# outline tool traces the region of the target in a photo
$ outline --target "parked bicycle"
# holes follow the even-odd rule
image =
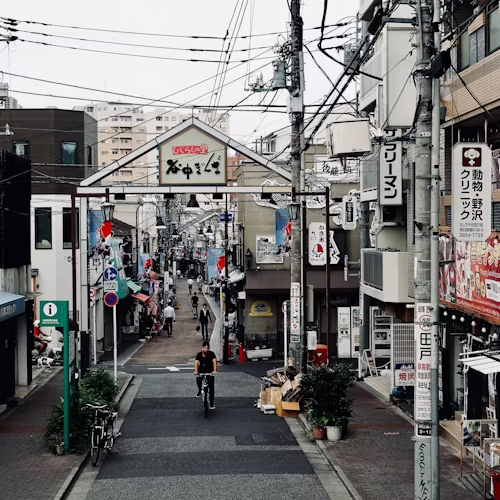
[[[200,374],[196,374],[196,376],[202,378],[202,387],[201,389],[203,397],[204,410],[205,414],[205,418],[208,418],[209,408],[209,392],[208,377],[214,377],[214,373],[206,374],[208,373],[204,373]]]
[[[89,419],[89,434],[91,450],[91,463],[95,466],[98,461],[100,450],[103,449],[109,452],[114,451],[114,447],[115,439],[122,434],[114,432],[114,425],[117,419],[118,414],[110,409],[109,405],[99,405],[87,404],[85,407],[86,410],[90,410],[92,414]]]

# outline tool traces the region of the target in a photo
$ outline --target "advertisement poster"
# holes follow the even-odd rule
[[[459,305],[472,313],[481,314],[493,323],[498,323],[500,319],[500,244],[495,242],[494,234],[484,242],[460,242],[453,239],[453,250],[446,249],[446,257],[452,257],[449,261],[445,260],[440,269],[440,297],[442,302]]]
[[[214,278],[218,278],[223,275],[224,271],[225,265],[224,249],[220,248],[212,248],[207,250],[207,259],[208,277],[209,281]]]
[[[276,243],[276,239],[274,235],[272,236],[256,236],[256,264],[278,264],[283,263],[283,255],[279,253]]]
[[[291,225],[291,221],[289,218],[288,209],[280,209],[275,211],[276,242],[276,246],[278,255],[287,256],[291,256],[291,234],[292,230]]]

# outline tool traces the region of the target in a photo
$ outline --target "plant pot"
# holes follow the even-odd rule
[[[323,427],[314,426],[313,429],[313,435],[314,439],[319,440],[324,440],[326,436],[326,429]]]
[[[326,428],[326,432],[328,441],[337,441],[341,440],[343,428],[338,426],[327,426]]]

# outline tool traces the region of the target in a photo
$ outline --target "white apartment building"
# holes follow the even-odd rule
[[[157,136],[174,127],[193,114],[184,112],[172,111],[168,108],[161,108],[139,107],[135,105],[118,102],[108,102],[106,103],[92,103],[82,106],[77,106],[73,109],[85,111],[97,120],[98,128],[98,166],[101,168],[121,158]],[[102,181],[102,185],[119,183],[150,186],[158,184],[158,150],[153,150]],[[207,122],[211,120],[217,123],[213,126],[225,134],[229,134],[229,114],[219,113],[214,114],[209,110],[203,109],[195,112],[196,116],[202,121]]]

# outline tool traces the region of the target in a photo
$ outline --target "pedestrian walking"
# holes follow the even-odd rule
[[[164,314],[165,322],[164,330],[167,332],[167,336],[170,337],[172,336],[173,328],[173,322],[175,322],[175,310],[172,306],[170,302],[164,310]]]
[[[192,294],[193,280],[192,278],[189,278],[187,282],[188,286],[189,293],[190,295]]]
[[[202,339],[207,340],[208,340],[208,322],[212,323],[212,317],[211,319],[210,311],[208,308],[206,302],[203,306],[203,308],[200,312],[199,318],[199,322],[201,327],[202,337]]]

